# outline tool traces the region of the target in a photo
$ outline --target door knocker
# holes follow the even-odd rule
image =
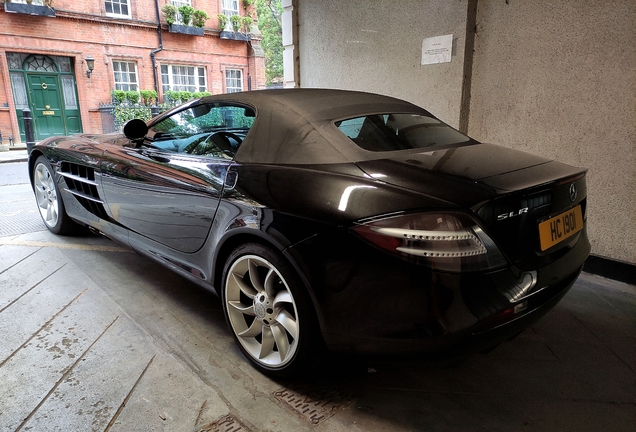
[[[41,85],[43,89],[47,89],[47,84],[46,83],[42,83]]]

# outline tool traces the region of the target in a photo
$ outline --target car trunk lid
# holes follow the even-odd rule
[[[578,240],[580,231],[552,245],[539,235],[539,224],[569,210],[579,207],[581,211],[581,218],[585,220],[585,199],[586,195],[585,170],[508,148],[487,144],[486,143],[427,152],[401,154],[389,158],[361,161],[356,164],[368,175],[384,182],[429,195],[473,210],[489,233],[512,262],[520,268],[535,268],[555,260],[563,250]],[[571,188],[577,191],[572,200]]]

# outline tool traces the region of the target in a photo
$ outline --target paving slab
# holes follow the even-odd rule
[[[43,230],[0,238],[0,431],[218,431],[453,431],[592,431],[605,430],[633,432],[636,403],[636,287],[585,274],[557,307],[517,338],[484,355],[476,355],[459,365],[437,365],[418,360],[363,358],[333,355],[321,373],[306,376],[294,382],[276,382],[258,373],[245,361],[228,331],[218,297],[108,239],[91,235],[60,237]]]

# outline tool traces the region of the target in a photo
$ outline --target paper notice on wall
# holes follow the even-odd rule
[[[422,59],[421,64],[423,65],[444,63],[451,62],[453,34],[441,36],[428,38],[423,40],[422,49]]]

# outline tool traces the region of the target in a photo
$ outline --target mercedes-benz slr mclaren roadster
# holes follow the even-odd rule
[[[214,290],[220,295],[228,325],[244,355],[261,371],[276,376],[291,376],[312,366],[323,351],[386,354],[424,354],[427,358],[464,356],[491,347],[520,333],[553,307],[573,285],[590,250],[586,229],[586,171],[540,157],[471,139],[411,103],[375,94],[317,89],[297,89],[247,92],[210,96],[188,102],[147,122],[132,119],[119,134],[54,137],[37,144],[30,153],[29,169],[37,204],[46,226],[54,233],[67,234],[84,225],[166,266],[190,280]]]

